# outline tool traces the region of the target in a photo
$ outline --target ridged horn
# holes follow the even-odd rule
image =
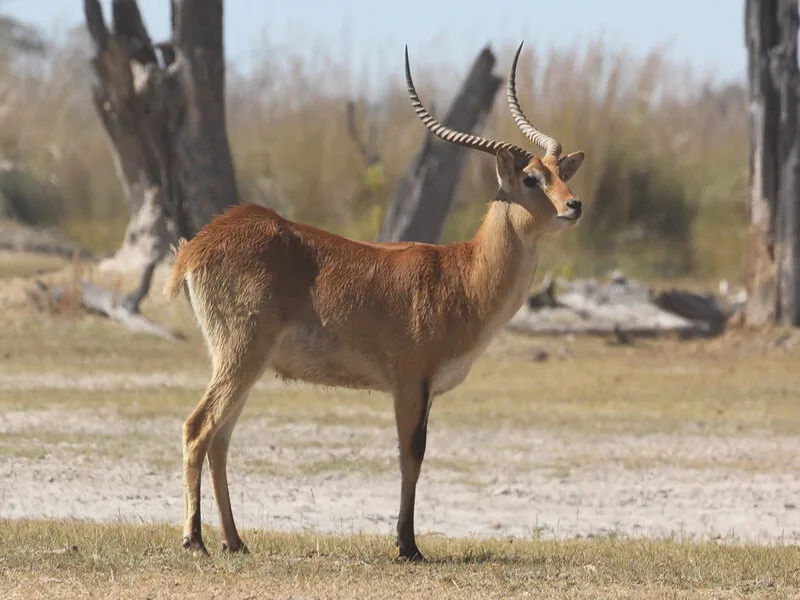
[[[510,71],[507,86],[507,99],[511,114],[516,124],[523,133],[535,144],[544,150],[547,155],[560,156],[562,148],[558,141],[535,128],[523,113],[517,98],[516,85],[515,81],[517,64],[524,42],[522,42],[516,51]]]
[[[450,129],[435,119],[423,105],[415,88],[410,69],[407,45],[405,51],[405,73],[408,92],[413,107],[417,115],[428,130],[438,137],[448,142],[494,155],[501,149],[509,150],[518,157],[520,161],[527,163],[534,155],[522,148],[511,143],[498,141],[491,139]]]

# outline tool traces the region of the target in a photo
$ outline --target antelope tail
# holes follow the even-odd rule
[[[171,246],[171,248],[175,261],[171,272],[163,291],[168,298],[173,299],[177,297],[184,287],[187,268],[187,264],[185,253],[182,253],[187,243],[185,239],[181,237],[177,246]]]

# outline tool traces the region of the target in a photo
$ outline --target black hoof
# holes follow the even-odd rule
[[[209,554],[202,540],[203,539],[192,539],[189,535],[184,536],[182,545],[184,550],[188,551],[195,555],[209,556]]]
[[[399,550],[399,555],[397,559],[400,562],[422,562],[426,560],[415,544],[406,545],[397,540],[395,543]]]
[[[236,553],[240,553],[246,555],[250,554],[250,551],[244,543],[240,541],[238,544],[233,544],[229,546],[226,542],[222,544],[222,551],[225,552]]]
[[[407,553],[401,552],[397,559],[398,562],[413,562],[417,563],[426,561],[425,557],[417,550],[413,550]]]

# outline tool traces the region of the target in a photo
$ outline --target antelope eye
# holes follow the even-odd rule
[[[531,176],[525,176],[527,177],[523,178],[523,183],[526,187],[531,188],[538,186],[538,181],[535,177]]]

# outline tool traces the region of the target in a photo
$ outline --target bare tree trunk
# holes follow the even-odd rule
[[[144,331],[175,340],[173,333],[145,319],[138,307],[149,292],[155,267],[165,256],[170,245],[180,237],[189,238],[227,206],[238,203],[238,194],[226,130],[222,0],[172,0],[172,42],[153,44],[144,25],[136,0],[112,0],[112,32],[108,29],[99,0],[84,0],[86,23],[96,51],[92,62],[98,79],[92,90],[95,107],[105,129],[118,172],[132,213],[121,248],[100,268],[139,271],[142,278],[137,288],[123,297],[81,281],[81,305],[118,321],[132,331]],[[49,290],[55,298],[64,290]]]
[[[762,324],[772,321],[775,315],[777,274],[775,269],[774,242],[775,233],[773,229],[776,210],[777,188],[777,165],[776,148],[779,99],[773,87],[768,67],[768,52],[775,44],[777,37],[775,18],[777,0],[746,0],[746,36],[748,56],[750,148],[750,190],[749,207],[750,219],[747,273],[748,297],[745,318],[749,324]]]
[[[745,319],[749,325],[762,325],[773,322],[800,325],[800,240],[798,236],[800,217],[798,206],[800,200],[798,114],[798,86],[799,82],[797,46],[798,0],[746,0],[745,20],[748,55],[750,140],[750,220],[747,279],[748,291]]]
[[[776,311],[777,320],[784,325],[800,325],[800,229],[800,146],[800,136],[798,132],[798,87],[800,83],[800,71],[798,67],[798,0],[779,0],[778,20],[780,25],[779,46],[774,50],[772,69],[781,104],[779,126],[779,165],[780,169],[778,194],[777,223],[778,243],[776,247],[776,257],[778,264],[778,301]]]
[[[216,214],[239,201],[225,124],[224,57],[222,34],[222,0],[172,0],[172,42],[157,45],[153,44],[142,21],[136,0],[113,0],[113,31],[108,31],[99,0],[84,0],[86,20],[96,51],[93,63],[98,79],[94,89],[95,106],[105,128],[131,211],[131,218],[122,245],[114,257],[103,266],[121,270],[143,270],[146,266],[163,258],[170,244],[180,237],[191,237]]]
[[[446,219],[452,205],[459,180],[468,155],[465,149],[438,139],[428,133],[419,152],[396,189],[394,197],[385,217],[379,236],[379,241],[416,241],[434,243],[439,241]],[[446,126],[464,132],[472,132],[480,126],[491,109],[495,95],[502,80],[492,73],[496,60],[491,50],[487,46],[479,54],[444,120]]]
[[[188,228],[183,237],[192,237],[199,229],[227,207],[239,202],[234,167],[229,147],[225,117],[225,70],[223,40],[223,0],[173,0],[172,26],[182,93],[186,114],[181,128],[176,132],[175,152],[173,165],[179,198],[185,210]]]

